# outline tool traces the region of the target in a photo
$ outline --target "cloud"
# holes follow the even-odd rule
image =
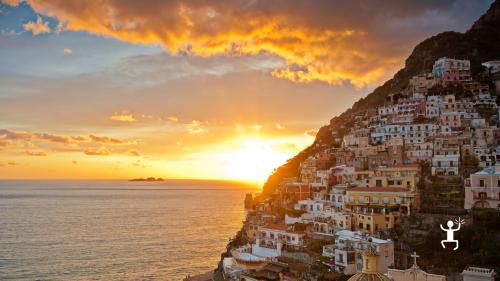
[[[76,142],[75,141],[75,139],[73,137],[64,135],[57,135],[46,133],[36,133],[33,135],[36,140],[44,140],[52,142],[68,144]]]
[[[8,162],[7,164],[11,166],[15,166],[19,164],[15,162]]]
[[[58,135],[46,133],[36,133],[32,134],[22,131],[14,131],[7,129],[0,129],[0,136],[4,136],[4,139],[15,141],[27,141],[44,140],[52,142],[69,144],[70,143],[74,143],[75,141],[74,137],[63,135]]]
[[[253,125],[247,127],[252,130],[258,131],[262,129],[262,126],[258,124]]]
[[[139,150],[135,149],[132,149],[128,151],[128,155],[129,154],[133,156],[137,156],[136,157],[143,155],[142,154]]]
[[[47,33],[49,33],[51,30],[48,24],[48,22],[44,22],[42,18],[39,15],[36,21],[37,22],[30,21],[27,23],[23,25],[24,30],[27,31],[31,31],[33,35],[37,35]]]
[[[83,31],[98,35],[109,36],[132,43],[161,44],[173,55],[193,55],[204,57],[223,55],[253,56],[262,54],[283,59],[284,64],[271,72],[274,76],[298,82],[307,83],[318,81],[340,85],[346,81],[359,87],[379,81],[389,72],[399,67],[418,36],[432,34],[437,28],[448,30],[468,19],[466,14],[456,17],[465,0],[421,1],[361,1],[302,0],[292,1],[282,0],[270,1],[266,0],[204,1],[189,0],[149,1],[146,6],[137,1],[84,1],[80,2],[52,0],[26,0],[36,12],[56,18],[66,30]],[[451,21],[433,22],[427,16],[432,13],[437,19],[445,18]],[[485,0],[474,6],[480,8],[490,3]],[[43,24],[40,18],[36,21]]]
[[[86,154],[91,155],[107,155],[111,152],[106,147],[102,146],[98,149],[88,148],[92,146],[97,146],[103,144],[108,145],[130,146],[139,144],[134,140],[123,140],[106,136],[99,136],[91,134],[87,136],[79,136],[63,135],[48,133],[30,133],[22,131],[14,131],[7,129],[0,129],[0,147],[9,147],[13,142],[17,145],[12,149],[25,148],[30,148],[39,147],[52,150],[59,152],[78,152],[82,151]],[[24,153],[29,156],[46,156],[47,152],[37,152],[28,150]],[[64,146],[54,146],[46,143],[46,142],[63,145]]]
[[[192,134],[196,134],[208,132],[208,131],[206,128],[202,127],[202,122],[198,120],[193,120],[189,123],[184,125],[188,130],[189,133]]]
[[[171,122],[175,122],[174,123],[179,121],[179,118],[176,116],[170,116],[166,118],[168,119],[167,120]]]
[[[89,135],[89,137],[92,141],[105,144],[122,144],[125,142],[119,139],[113,138],[102,136]]]
[[[306,136],[308,136],[315,137],[318,131],[319,130],[313,129],[311,129],[304,132],[305,137]]]
[[[10,140],[4,139],[0,139],[0,147],[6,147],[10,145],[11,145],[12,142]]]
[[[276,124],[276,128],[279,130],[283,130],[286,128],[284,126],[280,124]]]
[[[73,52],[71,48],[64,48],[63,51],[64,54],[72,54]]]
[[[246,125],[236,124],[235,128],[237,132],[243,132],[247,130],[260,131],[262,129],[262,125],[258,124],[250,125]]]
[[[27,141],[31,140],[32,136],[29,134],[23,131],[13,131],[6,129],[0,129],[0,136],[4,136],[4,140],[15,140],[13,141],[22,140]]]
[[[42,151],[26,151],[26,155],[31,156],[47,156],[47,153]]]
[[[109,118],[112,120],[124,122],[135,122],[137,121],[135,117],[133,115],[129,114],[124,114],[120,115],[114,115]]]
[[[86,155],[97,156],[107,156],[111,153],[110,150],[103,146],[98,149],[88,149],[84,150],[84,152]]]

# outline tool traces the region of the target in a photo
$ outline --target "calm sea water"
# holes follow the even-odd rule
[[[243,201],[247,188],[208,182],[179,181],[158,183],[113,181],[0,181],[0,280],[180,280],[188,274],[202,273],[214,268],[226,246],[229,237],[233,236],[240,227],[244,216]]]

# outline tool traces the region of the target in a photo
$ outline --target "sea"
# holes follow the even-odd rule
[[[0,280],[181,280],[188,275],[204,273],[215,268],[229,240],[241,227],[245,214],[243,202],[246,193],[257,191],[251,187],[234,183],[207,181],[173,180],[162,182],[95,181],[0,181]]]

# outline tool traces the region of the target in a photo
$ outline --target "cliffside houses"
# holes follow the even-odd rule
[[[265,264],[292,258],[306,262],[311,241],[318,240],[326,242],[322,250],[322,263],[332,271],[361,275],[363,268],[363,254],[372,244],[370,255],[377,267],[375,272],[388,275],[394,280],[444,280],[444,276],[429,274],[420,270],[415,262],[412,268],[404,270],[388,269],[394,266],[394,243],[388,239],[381,239],[405,219],[421,209],[420,182],[423,177],[450,179],[457,183],[464,174],[472,173],[464,182],[465,197],[464,209],[481,208],[500,208],[500,111],[496,101],[500,88],[500,61],[485,62],[486,72],[482,75],[488,78],[475,81],[471,78],[470,61],[442,58],[435,62],[431,73],[423,73],[412,78],[406,90],[387,97],[386,103],[375,109],[352,114],[352,119],[348,125],[332,128],[332,143],[319,149],[300,162],[296,177],[283,179],[270,199],[259,203],[254,211],[249,211],[244,228],[244,236],[250,244],[240,248],[224,260],[230,272],[236,275],[260,268]]]

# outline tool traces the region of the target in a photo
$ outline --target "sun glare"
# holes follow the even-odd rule
[[[238,147],[221,152],[218,155],[224,166],[224,173],[227,178],[261,182],[265,181],[266,179],[274,169],[284,163],[293,155],[293,151],[284,151],[277,148],[275,143],[271,141],[261,140],[246,140]]]

